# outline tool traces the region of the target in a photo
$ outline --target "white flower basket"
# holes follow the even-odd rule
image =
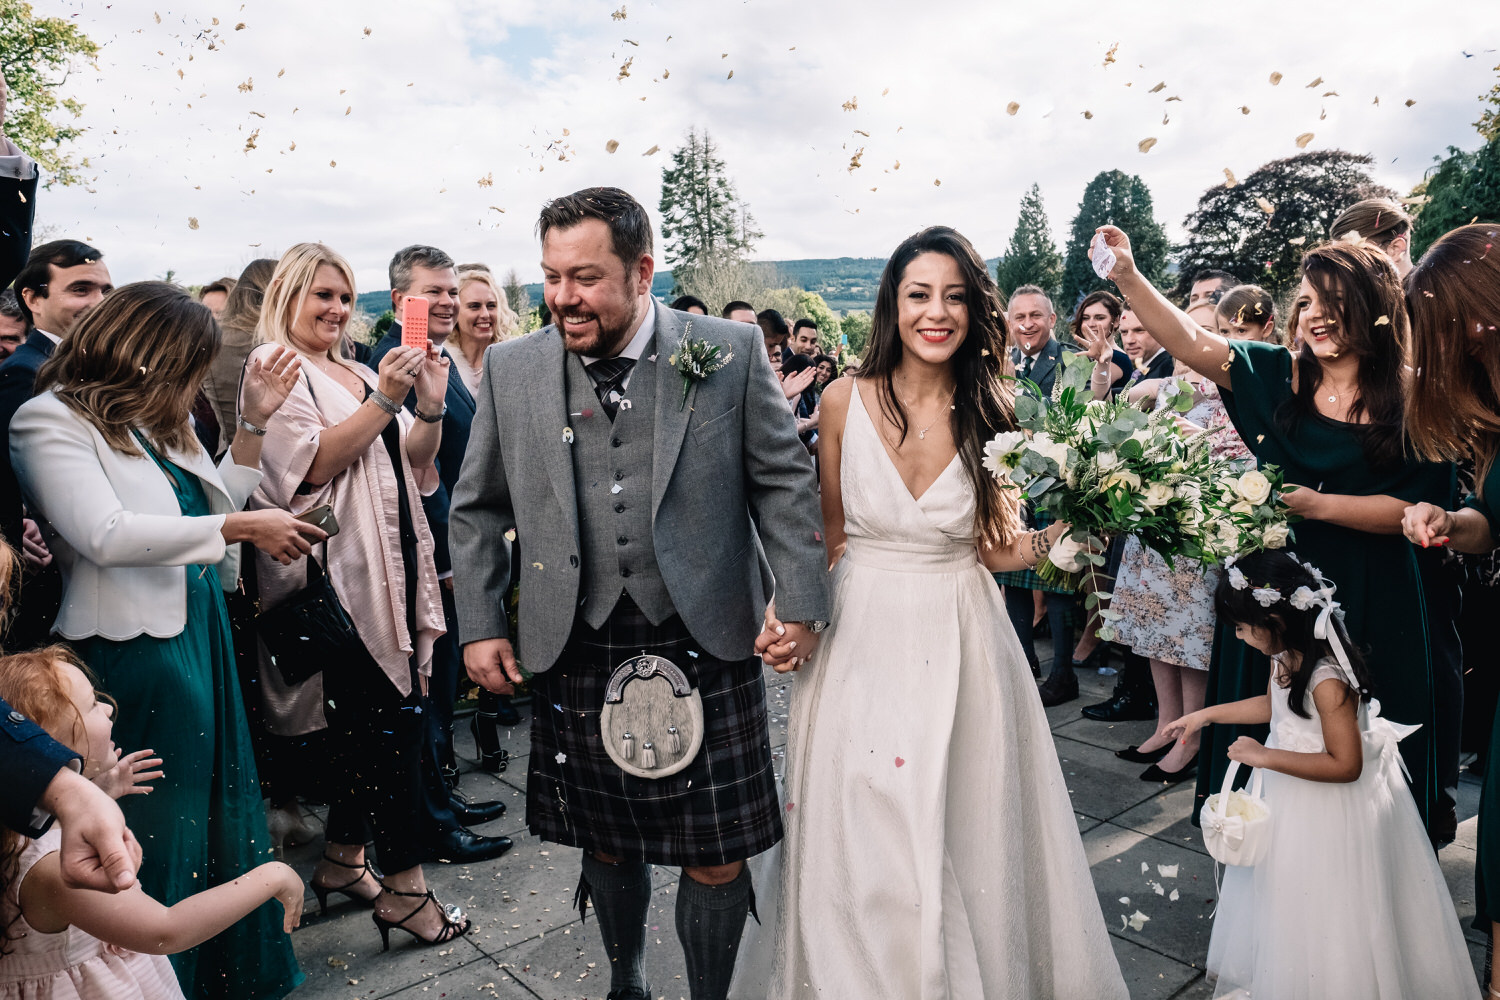
[[[1231,790],[1240,765],[1236,760],[1230,763],[1220,791],[1208,797],[1200,813],[1200,821],[1207,850],[1216,861],[1226,865],[1253,866],[1265,857],[1270,845],[1270,808],[1261,794],[1262,776],[1257,769],[1245,790]]]

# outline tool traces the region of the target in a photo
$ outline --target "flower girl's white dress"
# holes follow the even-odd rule
[[[1449,893],[1401,769],[1397,741],[1412,729],[1379,717],[1379,701],[1372,701],[1358,711],[1365,752],[1361,778],[1349,783],[1314,782],[1267,769],[1263,773],[1263,793],[1271,814],[1271,843],[1267,856],[1254,867],[1226,867],[1208,955],[1208,978],[1218,977],[1214,997],[1252,997],[1256,1000],[1468,1000],[1480,996],[1472,965]],[[1299,752],[1320,752],[1326,749],[1312,691],[1329,677],[1354,683],[1331,657],[1318,663],[1306,689],[1307,720],[1291,711],[1288,690],[1273,680],[1270,686],[1272,713],[1267,747]]]
[[[1030,672],[992,577],[976,559],[973,490],[956,458],[920,498],[912,498],[885,450],[856,390],[843,436],[841,478],[848,546],[834,573],[833,627],[794,683],[784,809],[787,828],[780,886],[758,885],[767,921],[758,947],[746,948],[737,995],[757,995],[744,981],[756,978],[768,943],[776,943],[769,997],[928,1000],[1125,1000],[1127,993],[1108,937],[1053,741]]]

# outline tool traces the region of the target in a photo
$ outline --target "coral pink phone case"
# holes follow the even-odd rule
[[[426,298],[418,296],[405,296],[403,300],[402,331],[402,340],[403,346],[420,348],[425,351],[429,343],[428,328],[429,302]]]

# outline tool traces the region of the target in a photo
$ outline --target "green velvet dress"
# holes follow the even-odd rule
[[[1346,613],[1345,625],[1355,646],[1363,651],[1372,681],[1372,695],[1380,701],[1384,718],[1423,727],[1399,743],[1410,776],[1413,794],[1425,824],[1430,824],[1438,788],[1433,736],[1436,718],[1423,591],[1413,548],[1402,535],[1376,535],[1321,521],[1304,521],[1294,525],[1292,551],[1321,570],[1337,588],[1336,597]],[[1365,458],[1357,425],[1317,417],[1297,419],[1287,430],[1277,421],[1277,409],[1292,399],[1293,356],[1283,347],[1257,342],[1232,341],[1231,388],[1221,395],[1238,433],[1262,465],[1279,466],[1287,483],[1307,486],[1325,493],[1362,496],[1387,494],[1412,503],[1423,501],[1451,507],[1456,491],[1455,466],[1410,460],[1378,471]],[[1221,621],[1217,627],[1208,685],[1207,704],[1220,704],[1267,693],[1270,661],[1234,637],[1233,625]],[[1206,796],[1218,790],[1227,768],[1227,748],[1242,734],[1264,742],[1268,727],[1214,725],[1204,733],[1194,817]]]
[[[1500,712],[1496,712],[1493,725],[1478,811],[1478,829],[1475,874],[1476,909],[1474,927],[1488,933],[1491,921],[1500,915]],[[1482,512],[1490,522],[1492,544],[1500,541],[1500,461],[1492,463],[1478,495],[1470,495],[1463,504]]]
[[[165,640],[145,634],[122,642],[94,636],[72,644],[99,679],[99,688],[119,703],[112,739],[126,752],[151,748],[162,758],[164,775],[149,794],[127,796],[119,803],[145,854],[138,878],[148,894],[165,906],[232,879],[273,858],[247,724],[236,677],[227,610],[215,566],[188,565],[185,630]],[[283,998],[304,980],[284,930],[282,908],[274,899],[200,947],[170,957],[183,992],[191,1000]],[[183,516],[205,516],[213,514],[199,479],[150,452],[173,484]]]

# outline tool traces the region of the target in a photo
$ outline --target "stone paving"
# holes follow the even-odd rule
[[[508,1000],[569,1000],[605,997],[610,980],[595,921],[583,926],[571,904],[579,872],[578,851],[540,842],[524,829],[524,795],[528,733],[526,723],[503,735],[512,755],[509,770],[496,778],[467,766],[461,788],[474,799],[500,798],[509,804],[507,815],[479,832],[512,836],[517,845],[499,861],[474,866],[430,865],[426,875],[442,901],[462,904],[477,925],[467,937],[440,947],[420,947],[400,931],[392,935],[390,952],[383,954],[368,910],[330,900],[330,913],[321,919],[309,892],[305,920],[292,939],[308,981],[293,995],[297,1000],[454,997],[493,997]],[[1151,723],[1102,724],[1081,718],[1078,707],[1105,698],[1114,679],[1091,674],[1081,677],[1081,699],[1047,711],[1106,921],[1132,999],[1205,1000],[1212,994],[1203,977],[1215,893],[1214,870],[1197,830],[1187,821],[1193,785],[1150,785],[1137,780],[1142,767],[1117,760],[1112,751],[1150,736]],[[687,1000],[682,958],[674,927],[675,872],[658,868],[648,944],[647,973],[657,998]],[[1473,914],[1473,873],[1479,781],[1466,775],[1461,786],[1459,839],[1441,853],[1442,866],[1465,929]],[[793,679],[769,671],[774,745],[780,753]],[[290,850],[287,859],[309,878],[321,848],[316,844]],[[1476,971],[1484,967],[1484,936],[1466,931]],[[459,756],[473,757],[468,728],[460,718]],[[1136,910],[1151,918],[1136,931],[1123,924]],[[1176,878],[1164,876],[1160,866],[1176,866]]]

